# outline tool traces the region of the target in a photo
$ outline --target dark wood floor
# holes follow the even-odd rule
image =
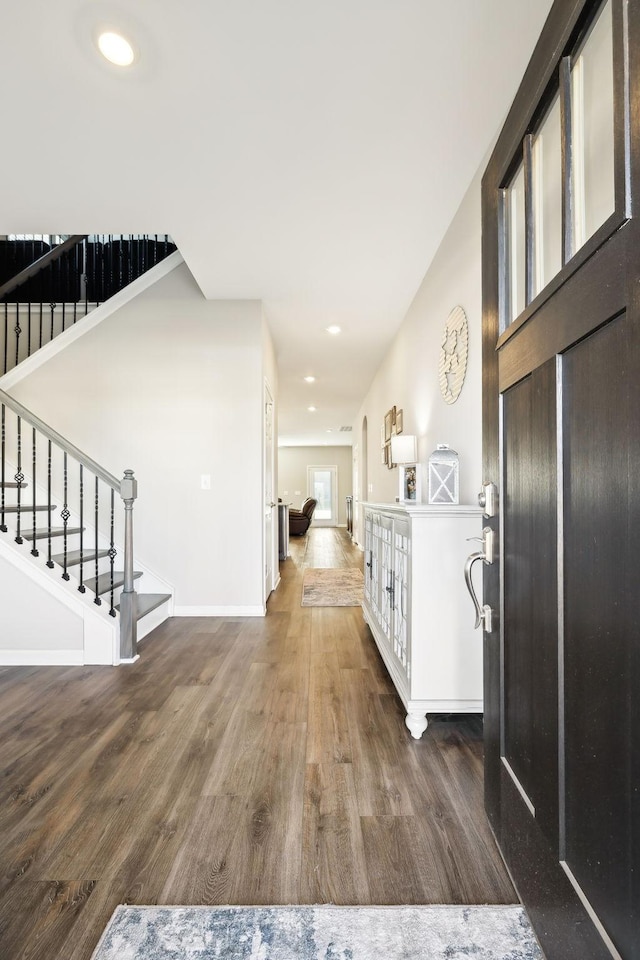
[[[306,538],[292,540],[292,557],[281,564],[282,580],[265,619],[171,619],[141,645],[141,660],[131,667],[0,668],[0,958],[7,960],[87,960],[115,906],[120,902],[181,904],[396,903],[509,903],[517,901],[489,831],[482,807],[482,732],[479,718],[435,719],[421,741],[413,741],[404,725],[404,714],[358,608],[302,608],[300,602],[303,566],[359,566],[363,557],[341,530],[315,528]]]

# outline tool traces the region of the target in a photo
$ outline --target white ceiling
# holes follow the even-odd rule
[[[262,298],[274,338],[280,371],[280,443],[352,442],[339,428],[350,424],[460,201],[508,109],[551,4],[549,0],[271,0],[121,0],[121,4],[94,0],[1,0],[0,67],[3,140],[0,185],[0,232],[171,232],[206,298]],[[139,61],[123,71],[109,65],[96,53],[91,36],[103,24],[127,33],[139,50]],[[344,332],[333,339],[324,328],[337,322]],[[313,386],[302,382],[307,373],[318,377]]]

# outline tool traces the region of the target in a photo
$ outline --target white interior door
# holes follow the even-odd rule
[[[275,524],[274,473],[273,403],[273,399],[268,386],[265,381],[264,396],[264,467],[263,471],[264,481],[264,566],[265,584],[264,597],[266,602],[273,588],[273,581],[275,542],[274,530]]]
[[[308,465],[307,470],[307,482],[308,496],[318,500],[313,517],[313,523],[318,526],[338,526],[338,520],[337,465]]]

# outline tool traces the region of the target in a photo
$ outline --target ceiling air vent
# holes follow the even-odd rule
[[[352,432],[352,426],[341,426],[340,428],[340,432]]]

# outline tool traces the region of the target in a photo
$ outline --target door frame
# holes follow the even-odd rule
[[[277,505],[274,500],[274,493],[277,488],[276,461],[275,401],[268,381],[265,377],[263,387],[263,556],[263,572],[264,608],[271,593],[277,586],[280,579],[278,557],[278,546]],[[271,479],[271,489],[267,490],[269,475]]]

